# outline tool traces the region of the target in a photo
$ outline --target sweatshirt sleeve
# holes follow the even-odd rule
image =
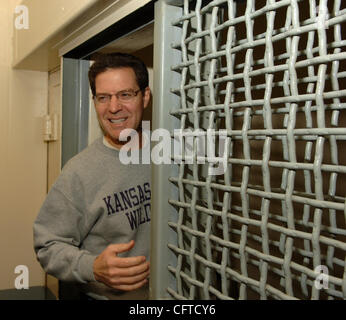
[[[95,281],[93,270],[93,264],[96,256],[87,251],[80,248],[82,241],[89,231],[87,225],[87,213],[83,212],[74,205],[72,201],[65,196],[56,186],[53,186],[41,208],[33,227],[34,235],[34,248],[39,261],[44,270],[48,273],[63,281],[68,281],[84,283]]]

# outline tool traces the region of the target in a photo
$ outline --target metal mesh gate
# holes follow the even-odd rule
[[[172,123],[172,127],[189,133],[182,136],[186,146],[190,147],[188,156],[186,147],[169,174],[168,180],[170,213],[166,225],[153,226],[167,231],[169,235],[154,239],[169,252],[169,261],[158,261],[159,268],[168,269],[168,280],[161,281],[164,290],[174,299],[346,299],[346,227],[345,177],[346,171],[346,98],[345,39],[346,9],[341,0],[279,0],[215,1],[185,1],[179,6],[158,4],[166,8],[179,8],[167,24],[174,35],[166,38],[174,59],[169,72],[175,80],[168,84],[172,90],[161,94],[175,96],[169,101],[175,105],[158,106]],[[205,137],[208,129],[214,131],[216,145],[224,144],[221,153],[211,157],[198,149],[200,137]],[[220,174],[209,174],[222,160],[227,163]],[[165,126],[158,118],[156,127]]]

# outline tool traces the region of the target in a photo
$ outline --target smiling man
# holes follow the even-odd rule
[[[93,299],[148,299],[150,220],[150,202],[151,198],[150,179],[150,165],[140,164],[124,165],[119,159],[119,150],[126,142],[119,139],[122,129],[135,129],[141,138],[141,123],[144,109],[148,106],[150,98],[150,90],[148,86],[148,72],[142,61],[132,55],[117,53],[100,55],[89,70],[89,80],[96,111],[103,136],[69,161],[62,170],[61,174],[49,192],[34,224],[34,244],[37,257],[45,271],[63,281],[73,283],[78,288],[81,298]]]
[[[124,129],[133,129],[138,131],[141,136],[141,123],[143,116],[143,111],[148,105],[150,98],[150,90],[148,86],[148,77],[140,73],[144,71],[140,69],[136,71],[134,68],[128,67],[108,68],[104,70],[104,65],[94,65],[89,72],[89,78],[95,103],[96,111],[100,125],[108,142],[115,147],[119,148],[127,142],[119,141],[120,132]],[[105,57],[107,64],[107,58]]]

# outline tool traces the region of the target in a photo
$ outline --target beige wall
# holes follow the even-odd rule
[[[40,72],[17,70],[11,70],[12,58],[12,40],[13,30],[12,25],[15,6],[21,2],[17,0],[0,1],[0,38],[3,45],[0,48],[0,199],[0,290],[14,288],[14,281],[17,275],[13,272],[17,265],[26,265],[29,270],[29,286],[44,285],[45,276],[35,257],[32,238],[32,225],[46,193],[46,185],[47,147],[42,138],[42,117],[47,111],[48,77],[47,72]]]
[[[5,45],[0,46],[0,290],[14,288],[14,281],[18,275],[13,272],[17,265],[26,265],[29,270],[29,286],[45,285],[45,274],[36,260],[33,246],[32,224],[46,195],[47,185],[47,145],[43,140],[43,117],[48,111],[48,72],[59,65],[58,52],[60,47],[69,48],[90,37],[150,0],[108,0],[104,1],[92,0],[48,0],[0,0],[0,42]],[[17,30],[13,29],[15,8],[19,4],[27,5],[29,10],[29,30]],[[38,71],[21,70],[21,68],[29,69]]]
[[[41,71],[49,71],[60,64],[59,53],[62,55],[89,39],[133,11],[153,0],[48,0],[21,0],[22,4],[28,7],[29,13],[29,20],[30,28],[27,30],[18,30],[14,32],[14,41],[15,45],[13,65],[17,68],[22,68]]]

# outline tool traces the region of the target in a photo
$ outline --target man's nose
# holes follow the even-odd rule
[[[117,99],[116,95],[112,95],[109,103],[109,111],[113,113],[115,113],[120,110],[122,109],[122,105],[118,98]]]

